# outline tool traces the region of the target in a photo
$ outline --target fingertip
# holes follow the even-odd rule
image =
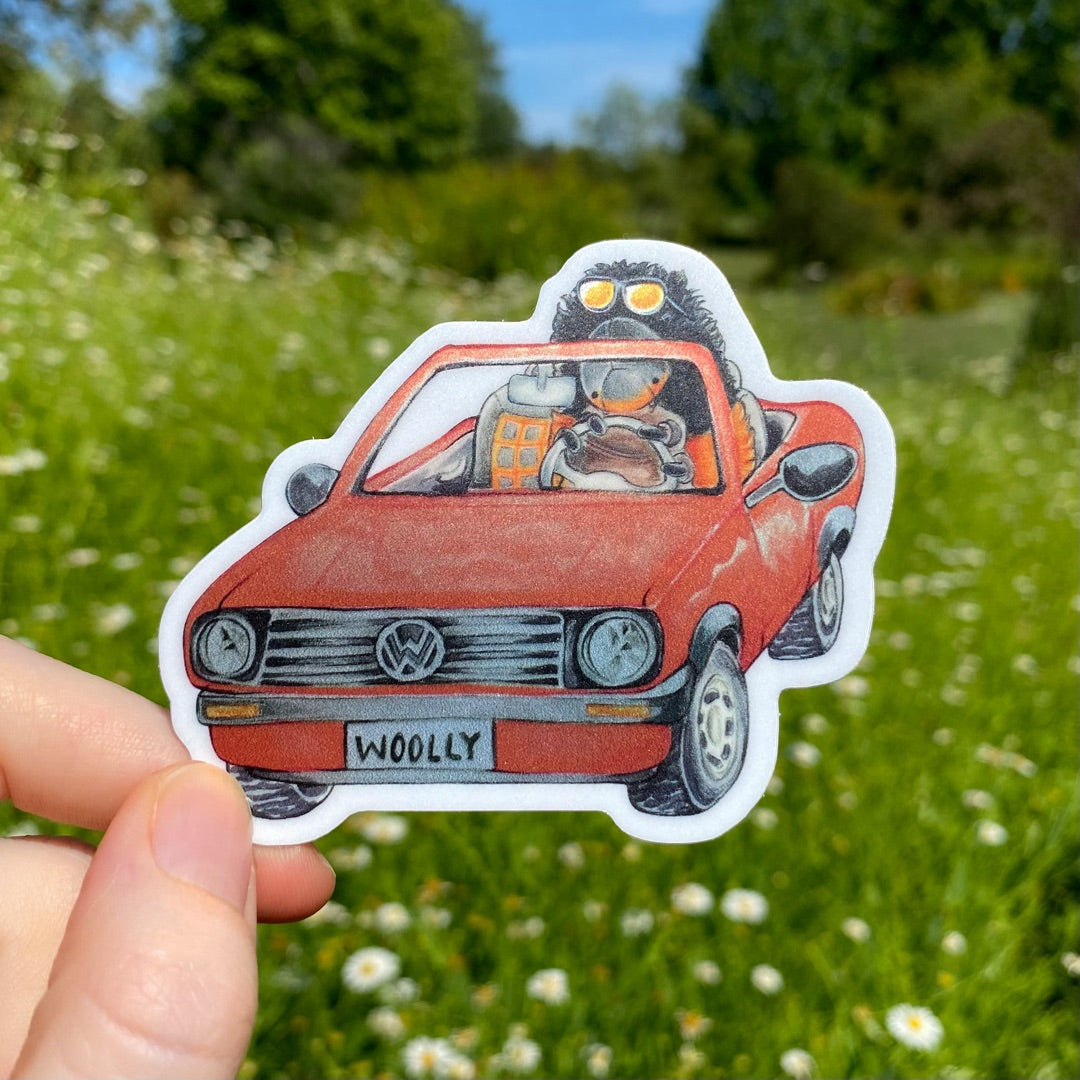
[[[240,912],[244,910],[250,886],[252,863],[251,847],[252,823],[249,807],[238,784],[222,770],[195,761],[171,769],[163,776],[158,791],[151,822],[151,844],[155,859],[161,869],[172,877],[196,886],[229,903]]]
[[[254,846],[254,859],[256,870],[259,920],[265,922],[287,922],[305,918],[321,908],[332,895],[336,881],[335,872],[322,854],[311,844],[286,846]]]

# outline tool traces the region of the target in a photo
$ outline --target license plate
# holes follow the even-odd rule
[[[491,721],[441,720],[371,721],[348,723],[346,735],[346,767],[350,769],[377,770],[456,771],[490,770],[494,768],[493,727]]]

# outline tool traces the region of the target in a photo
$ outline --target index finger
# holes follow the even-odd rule
[[[187,759],[188,754],[169,726],[165,710],[137,694],[108,681],[65,665],[5,638],[0,638],[0,800],[11,799],[18,808],[56,821],[100,830],[105,828],[129,792],[149,774]]]
[[[147,775],[188,759],[188,753],[172,731],[166,710],[127,689],[47,657],[0,636],[0,802],[9,799],[20,809],[59,822],[100,830],[105,829],[129,793]],[[275,849],[255,848],[260,918],[279,921],[307,916],[323,904],[333,890],[333,870],[312,846],[306,845]]]

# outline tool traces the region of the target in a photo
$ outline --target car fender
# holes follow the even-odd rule
[[[713,646],[717,640],[722,640],[731,649],[734,656],[738,658],[741,650],[742,638],[742,621],[738,610],[730,603],[718,603],[707,609],[699,621],[692,637],[689,652],[689,658],[696,670],[700,671],[704,665]]]
[[[846,505],[839,505],[829,511],[819,534],[817,549],[819,567],[823,569],[834,551],[838,558],[842,556],[850,541],[854,530],[856,518],[855,509]]]

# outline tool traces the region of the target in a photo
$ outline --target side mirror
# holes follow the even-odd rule
[[[299,468],[292,475],[286,485],[286,498],[290,507],[296,514],[303,516],[320,505],[325,501],[339,474],[338,470],[324,464],[310,463]]]
[[[750,494],[746,500],[746,506],[751,507],[777,491],[782,491],[803,502],[818,501],[834,494],[846,485],[854,475],[857,465],[857,454],[851,447],[838,443],[821,443],[793,450],[780,460],[777,474]]]

